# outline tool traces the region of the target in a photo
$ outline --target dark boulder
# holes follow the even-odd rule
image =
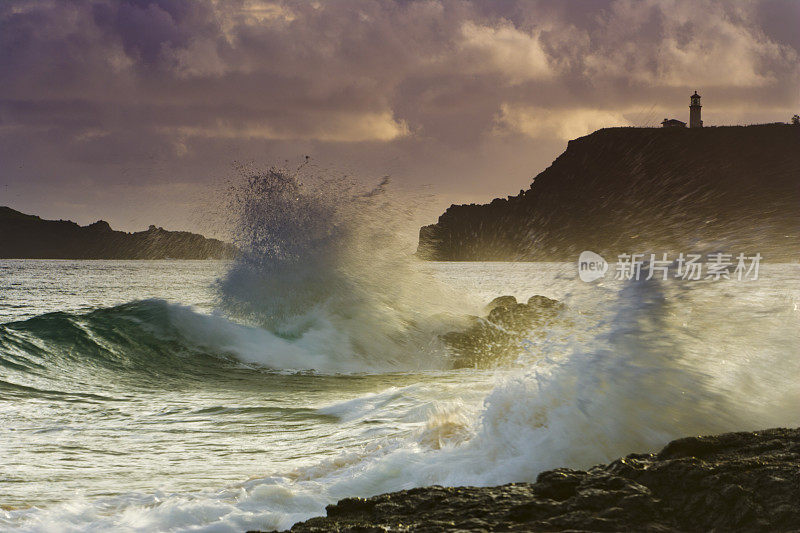
[[[733,532],[800,531],[800,429],[772,429],[764,431],[682,439],[671,443],[658,454],[633,454],[606,465],[599,465],[587,470],[559,469],[540,473],[535,483],[521,483],[492,487],[424,487],[366,498],[349,498],[327,507],[327,515],[293,525],[291,531],[299,533],[324,532],[407,531],[550,531]]]
[[[526,304],[518,303],[514,296],[502,296],[494,299],[485,307],[488,313],[486,318],[474,319],[471,325],[462,331],[449,332],[441,337],[453,355],[453,368],[487,368],[496,366],[513,364],[528,349],[532,338],[543,337],[556,320],[562,320],[561,314],[566,307],[559,301],[537,295],[531,297]]]
[[[527,304],[528,307],[544,310],[549,310],[562,309],[565,305],[557,300],[556,300],[540,295],[534,295],[528,299]]]
[[[505,295],[507,296],[500,296],[492,300],[485,308],[486,312],[490,312],[495,309],[501,307],[508,307],[517,304],[517,299],[513,296]]]

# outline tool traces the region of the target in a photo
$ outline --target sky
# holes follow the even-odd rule
[[[319,173],[347,174],[368,185],[389,176],[395,189],[421,200],[420,221],[430,224],[449,204],[479,202],[519,193],[566,148],[567,141],[608,126],[656,126],[666,117],[688,121],[689,94],[700,92],[706,126],[787,121],[800,110],[800,0],[728,1],[679,0],[457,1],[78,0],[3,0],[0,4],[0,204],[47,218],[70,219],[85,224],[104,218],[116,229],[141,230],[151,225],[213,233],[227,184],[242,164],[252,168],[300,164],[308,155]]]

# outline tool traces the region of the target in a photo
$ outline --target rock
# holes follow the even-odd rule
[[[544,335],[556,320],[561,320],[561,314],[566,307],[563,303],[540,295],[530,297],[527,304],[518,303],[514,296],[501,296],[494,299],[486,306],[487,314],[486,318],[471,317],[471,325],[464,330],[451,332],[441,336],[442,341],[449,347],[454,356],[453,368],[488,368],[494,366],[513,363],[525,350],[530,338]]]
[[[494,324],[501,325],[510,320],[511,315],[510,308],[503,306],[494,308],[490,311],[487,317],[488,321]]]
[[[424,487],[366,498],[349,498],[327,507],[327,517],[319,517],[293,525],[291,532],[440,531],[631,531],[654,532],[715,531],[797,531],[800,525],[800,429],[773,429],[764,431],[682,439],[670,443],[658,454],[633,454],[606,465],[599,465],[588,470],[559,469],[541,473],[535,483],[521,483],[492,487]]]
[[[576,261],[582,251],[591,250],[608,259],[633,252],[694,250],[697,242],[714,241],[724,234],[728,250],[750,249],[750,233],[758,231],[760,253],[774,262],[793,262],[800,253],[800,213],[796,201],[800,197],[798,128],[788,125],[755,125],[744,127],[693,128],[677,131],[666,128],[605,128],[569,142],[565,152],[535,178],[528,189],[518,195],[497,199],[482,205],[451,205],[434,224],[420,228],[418,254],[423,259],[457,261]]]
[[[36,216],[24,214],[9,208],[0,206],[0,258],[41,259],[232,259],[238,252],[234,245],[188,232],[165,230],[152,224],[146,231],[131,233],[113,230],[106,221],[100,220],[84,227],[70,221],[44,220]]]
[[[544,310],[553,310],[562,308],[565,306],[557,300],[551,299],[541,295],[534,295],[528,299],[527,304],[528,307]]]
[[[510,296],[501,296],[494,299],[486,306],[485,311],[490,312],[496,308],[509,307],[517,304],[517,300],[514,296]]]
[[[111,227],[107,221],[99,220],[91,224],[86,227],[87,229],[99,232],[105,233],[109,233],[113,231]]]

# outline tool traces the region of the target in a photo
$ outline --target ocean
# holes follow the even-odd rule
[[[363,496],[427,485],[488,485],[534,480],[541,470],[562,466],[583,468],[634,452],[655,451],[672,439],[689,435],[800,425],[800,264],[763,264],[757,281],[616,280],[580,281],[575,263],[425,263],[408,260],[388,269],[328,255],[282,271],[265,262],[0,260],[0,530],[33,532],[86,531],[144,532],[155,531],[232,532],[289,528],[294,522],[325,513],[325,505],[347,496]],[[493,297],[510,294],[523,302],[536,293],[565,302],[564,321],[530,335],[513,360],[491,368],[454,370],[440,335],[463,324],[464,315],[485,315],[483,308]]]

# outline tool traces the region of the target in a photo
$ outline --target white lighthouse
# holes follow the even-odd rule
[[[693,95],[690,96],[690,113],[689,128],[699,128],[703,126],[703,122],[701,119],[701,107],[700,100],[701,96],[695,91]]]

